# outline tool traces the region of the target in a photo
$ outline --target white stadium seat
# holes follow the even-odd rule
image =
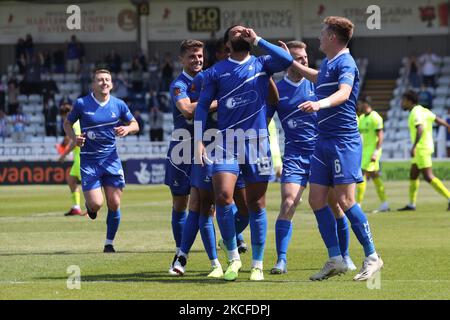
[[[435,92],[435,96],[438,97],[443,97],[447,96],[448,92],[449,94],[450,88],[447,86],[439,86],[436,90]]]

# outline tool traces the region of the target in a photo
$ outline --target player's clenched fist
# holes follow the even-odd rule
[[[257,38],[257,35],[253,29],[249,28],[243,28],[241,32],[241,37],[246,41],[251,44],[253,44],[254,43],[256,38]]]
[[[86,137],[85,138],[86,134],[87,133],[83,133],[80,135],[76,136],[76,146],[81,147],[83,147],[85,143]]]
[[[114,129],[116,136],[122,137],[126,136],[129,132],[129,130],[127,126],[118,126],[120,127],[115,127]]]
[[[320,107],[320,103],[319,102],[307,101],[299,105],[298,108],[305,112],[310,112],[308,113],[315,112],[319,111]]]

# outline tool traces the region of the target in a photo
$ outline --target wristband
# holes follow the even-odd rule
[[[331,101],[327,98],[323,99],[322,99],[318,101],[320,105],[319,109],[323,109],[331,107]]]
[[[262,37],[257,36],[256,37],[253,43],[254,46],[257,46],[261,38]]]

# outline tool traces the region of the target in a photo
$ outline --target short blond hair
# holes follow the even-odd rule
[[[286,46],[290,49],[295,49],[293,48],[301,49],[305,49],[306,51],[307,46],[304,42],[296,40],[294,40],[286,43]]]

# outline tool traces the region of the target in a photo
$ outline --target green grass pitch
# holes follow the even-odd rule
[[[171,208],[169,190],[164,186],[127,186],[123,195],[121,224],[115,243],[117,254],[102,254],[106,227],[105,222],[106,210],[102,209],[97,220],[93,221],[86,217],[63,217],[70,205],[70,194],[66,186],[0,186],[0,299],[279,299],[450,299],[450,212],[446,212],[447,202],[423,181],[419,193],[417,212],[393,212],[368,215],[377,248],[385,263],[378,282],[364,283],[352,281],[353,272],[321,282],[310,282],[308,277],[321,268],[326,259],[326,252],[305,194],[294,219],[294,232],[288,255],[288,275],[270,275],[268,271],[276,261],[274,225],[280,202],[279,184],[271,184],[267,195],[268,229],[265,257],[265,281],[256,283],[248,281],[251,259],[251,252],[242,255],[243,267],[238,280],[232,283],[206,278],[210,265],[198,235],[188,262],[186,275],[178,279],[168,275],[167,270],[173,256],[174,243],[170,226]],[[391,207],[395,209],[407,203],[408,181],[385,183]],[[82,288],[69,290],[67,286],[67,268],[72,265],[80,266]],[[364,207],[367,213],[379,205],[373,186],[369,182]],[[352,233],[350,253],[358,268],[363,258],[362,249]],[[222,251],[217,251],[222,264],[227,265]],[[248,227],[244,234],[248,245],[251,241]]]

